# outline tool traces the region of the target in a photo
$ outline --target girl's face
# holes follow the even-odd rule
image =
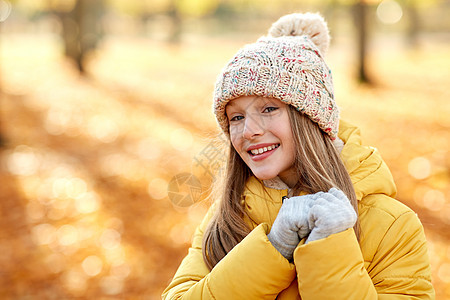
[[[271,179],[278,176],[291,188],[296,183],[298,179],[293,166],[295,155],[293,136],[287,109],[287,105],[277,99],[252,96],[242,96],[229,102],[226,107],[226,113],[229,123],[229,129],[231,141],[233,146],[243,160],[251,170],[255,176],[261,180]]]

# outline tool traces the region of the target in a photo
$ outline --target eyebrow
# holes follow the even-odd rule
[[[260,96],[257,96],[255,95],[252,100],[264,100],[264,97]],[[230,106],[234,106],[234,103],[236,103],[232,101],[238,98],[235,98],[231,100],[227,103],[227,107],[228,105]]]

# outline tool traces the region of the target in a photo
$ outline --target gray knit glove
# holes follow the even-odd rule
[[[314,202],[317,194],[312,194],[310,195],[298,196],[285,199],[275,220],[268,236],[269,240],[272,244],[286,259],[291,260],[295,249],[302,238],[306,237],[310,233],[310,228],[308,223],[309,211]]]
[[[357,220],[357,215],[346,195],[341,191],[335,188],[331,188],[328,193],[320,193],[320,194],[315,201],[309,212],[309,219],[308,221],[312,229],[310,234],[305,243],[306,244],[313,241],[325,238],[332,234],[338,233],[354,226]]]

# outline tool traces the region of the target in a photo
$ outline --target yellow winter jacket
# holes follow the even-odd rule
[[[307,299],[434,299],[434,290],[431,283],[430,267],[423,228],[415,213],[403,204],[393,199],[396,193],[396,188],[390,172],[375,148],[361,146],[359,130],[345,122],[341,121],[340,125],[339,136],[345,143],[341,156],[353,182],[359,204],[359,217],[361,228],[361,236],[359,244],[352,228],[306,245],[301,242],[294,252],[293,263],[288,262],[270,243],[267,236],[281,206],[283,197],[288,191],[269,188],[253,176],[247,183],[244,195],[245,205],[254,229],[237,245],[210,271],[204,262],[201,249],[203,233],[213,213],[209,212],[195,232],[191,248],[179,267],[172,281],[162,295],[162,299]]]

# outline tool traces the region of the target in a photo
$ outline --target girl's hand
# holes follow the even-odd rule
[[[325,238],[332,234],[338,233],[354,226],[357,220],[357,215],[350,202],[344,193],[336,188],[331,188],[328,193],[321,193],[315,201],[309,212],[309,219],[308,221],[312,229],[310,234],[305,243]]]
[[[302,238],[306,237],[310,233],[310,229],[308,221],[310,208],[314,204],[314,200],[318,194],[310,194],[312,195],[298,196],[285,199],[268,236],[269,240],[272,244],[286,259],[291,260],[295,249]]]

